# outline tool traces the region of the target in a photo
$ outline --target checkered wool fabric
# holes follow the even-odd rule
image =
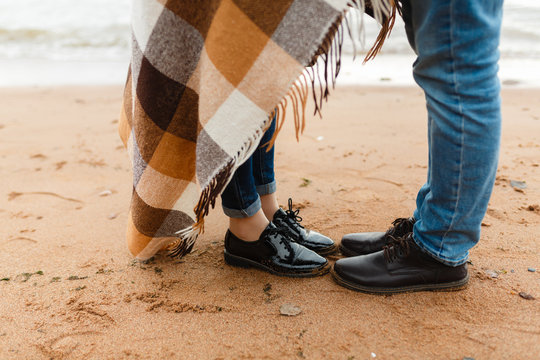
[[[127,234],[129,251],[138,259],[146,260],[160,250],[167,249],[174,255],[181,256],[190,251],[198,234],[202,231],[205,217],[237,168],[252,154],[269,122],[269,116],[292,90],[293,107],[297,109],[305,105],[306,90],[296,81],[316,54],[327,54],[336,42],[332,40],[349,5],[363,9],[363,2],[346,0],[133,0],[132,57],[124,97],[119,132],[131,158],[133,170],[133,191],[129,215]]]

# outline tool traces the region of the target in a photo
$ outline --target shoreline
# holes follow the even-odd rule
[[[130,60],[120,61],[60,61],[33,59],[19,60],[12,60],[0,59],[0,89],[34,87],[41,88],[71,86],[107,86],[124,85]],[[341,71],[335,86],[401,87],[417,86],[412,77],[412,64],[415,58],[413,53],[407,55],[381,54],[374,60],[362,65],[362,55],[358,55],[354,61],[350,55],[343,55]],[[503,89],[540,89],[540,59],[503,58],[500,62],[500,70],[499,75]]]

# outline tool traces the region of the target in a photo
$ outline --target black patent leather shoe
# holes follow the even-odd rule
[[[344,235],[341,241],[339,248],[342,254],[346,256],[355,256],[368,254],[382,250],[385,245],[389,242],[390,237],[402,237],[413,231],[415,220],[412,216],[409,218],[399,218],[393,221],[392,226],[385,232],[375,232],[353,233]]]
[[[412,232],[404,237],[393,239],[381,251],[370,254],[341,259],[335,263],[332,272],[333,278],[340,285],[356,291],[377,294],[388,294],[404,292],[432,290],[458,290],[465,287],[468,282],[469,277],[466,263],[456,267],[444,265],[422,251],[416,244],[412,238]]]
[[[299,209],[293,211],[292,206],[292,199],[289,198],[288,204],[289,208],[288,210],[278,209],[274,215],[272,222],[277,226],[286,228],[289,230],[289,234],[295,242],[321,255],[329,255],[337,251],[337,246],[330,238],[315,231],[311,230],[306,230],[300,223],[303,219],[298,215]]]
[[[329,271],[330,267],[327,260],[314,252],[296,243],[290,238],[286,229],[276,227],[271,221],[257,241],[248,242],[240,239],[228,230],[225,237],[225,248],[224,257],[226,262],[230,265],[242,267],[253,267],[261,269],[276,275],[295,277],[312,277],[325,274]]]

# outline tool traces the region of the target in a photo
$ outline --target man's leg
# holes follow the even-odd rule
[[[497,76],[499,55],[498,50],[502,11],[502,0],[466,0],[440,1],[411,0],[408,23],[412,25],[412,43],[418,56],[413,68],[414,79],[425,90],[429,121],[428,133],[430,158],[427,187],[423,188],[418,197],[413,237],[417,244],[436,259],[452,266],[463,264],[467,260],[468,252],[479,240],[481,222],[485,214],[495,178],[499,151],[501,121],[500,104],[500,86]]]
[[[357,290],[380,293],[462,287],[468,279],[465,264],[469,249],[478,242],[481,222],[487,208],[496,172],[500,134],[500,88],[497,76],[498,49],[502,12],[502,0],[411,0],[403,2],[404,18],[409,40],[418,57],[414,64],[415,81],[425,90],[428,114],[429,163],[428,180],[418,194],[413,232],[388,244],[385,250],[363,256],[340,260],[336,263],[334,274],[339,283]]]

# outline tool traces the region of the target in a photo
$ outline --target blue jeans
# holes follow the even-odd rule
[[[276,123],[275,117],[263,136],[258,147],[249,159],[236,170],[230,182],[221,195],[223,212],[229,217],[236,218],[241,218],[253,216],[261,207],[260,196],[274,193],[276,190],[276,185],[274,171],[274,145],[268,152],[266,145],[271,139],[275,131]]]
[[[413,238],[422,250],[441,262],[451,266],[457,266],[466,262],[469,250],[479,241],[481,222],[486,212],[495,179],[498,160],[501,127],[500,86],[497,75],[499,54],[498,49],[502,16],[502,0],[403,0],[403,13],[408,39],[417,56],[413,69],[414,80],[424,90],[427,104],[429,159],[427,181],[417,194]]]

